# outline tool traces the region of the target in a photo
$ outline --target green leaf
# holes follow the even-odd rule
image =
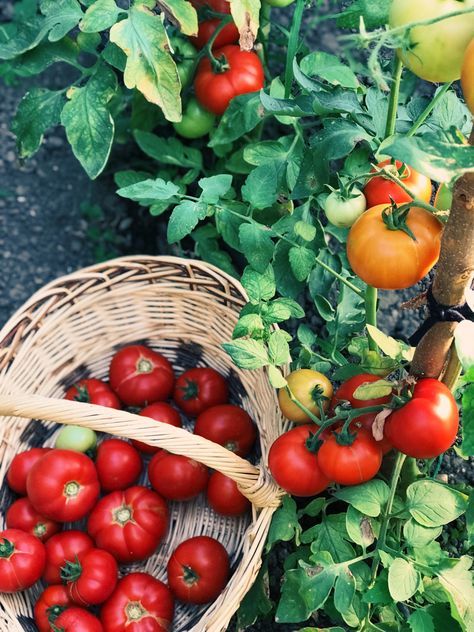
[[[347,566],[343,566],[336,580],[334,594],[334,604],[336,609],[342,614],[349,610],[352,604],[356,588],[356,584],[355,579],[349,567]]]
[[[359,82],[353,71],[340,60],[337,56],[320,51],[316,51],[311,53],[303,58],[300,63],[300,67],[303,73],[311,77],[319,77],[324,80],[333,85],[340,85],[347,88],[355,89],[359,87]]]
[[[466,499],[463,494],[431,480],[421,480],[410,485],[407,489],[408,510],[413,518],[420,524],[427,527],[435,527],[444,525],[456,519],[466,511],[467,505]]]
[[[150,203],[154,200],[172,200],[175,195],[179,193],[179,187],[171,182],[166,182],[160,178],[154,179],[146,179],[120,188],[116,193],[122,197],[127,198],[137,202]]]
[[[205,178],[201,178],[198,182],[198,184],[202,190],[200,200],[210,204],[214,204],[218,202],[220,198],[226,196],[232,185],[232,176],[227,174],[221,174]]]
[[[169,243],[176,243],[191,233],[200,221],[206,217],[206,206],[190,200],[184,200],[173,209],[168,223],[167,238]]]
[[[252,336],[257,333],[262,332],[264,328],[264,324],[260,315],[255,313],[250,313],[244,315],[240,317],[234,329],[233,334],[233,338],[238,338],[246,336]]]
[[[389,591],[388,584],[388,571],[384,569],[378,576],[375,581],[374,585],[365,592],[362,598],[364,602],[377,605],[388,605],[393,601]]]
[[[102,53],[102,57],[108,64],[124,73],[127,61],[127,57],[121,48],[109,41],[106,45]]]
[[[415,594],[418,589],[420,581],[420,576],[418,572],[411,563],[402,558],[395,558],[388,570],[388,585],[391,596],[396,601],[406,601]]]
[[[260,98],[259,94],[251,93],[246,93],[238,96],[232,99],[221,119],[218,127],[212,136],[209,146],[211,148],[232,142],[254,129],[265,117],[265,112],[260,102]]]
[[[317,149],[327,162],[328,161],[346,157],[360,141],[370,141],[371,138],[364,129],[344,118],[338,118],[336,119],[326,119],[324,123],[324,129],[316,133],[311,140],[311,146]]]
[[[462,442],[461,449],[463,454],[470,456],[474,456],[474,382],[466,386],[463,392],[462,399]]]
[[[315,257],[314,252],[303,246],[292,246],[289,251],[289,259],[292,271],[298,281],[305,281],[315,265]]]
[[[365,401],[385,397],[391,395],[393,390],[393,383],[388,380],[382,379],[373,382],[367,382],[360,385],[354,390],[353,397],[360,401]]]
[[[316,554],[321,551],[328,551],[335,562],[344,562],[354,558],[354,549],[348,541],[349,537],[346,528],[346,518],[344,513],[327,515],[320,523],[311,527],[302,534],[301,539],[303,543],[311,543],[311,550]]]
[[[472,489],[469,495],[469,499],[468,504],[466,511],[466,526],[468,538],[468,544],[470,547],[474,546],[474,489]]]
[[[352,541],[365,548],[369,547],[375,540],[379,527],[378,523],[370,517],[360,512],[352,506],[349,507],[346,514],[346,529],[349,536]]]
[[[190,36],[195,36],[198,32],[198,22],[196,10],[191,3],[184,0],[158,0],[158,5],[178,28],[184,34]]]
[[[77,25],[83,14],[79,4],[76,0],[40,0],[40,10],[46,17],[46,22],[49,32],[48,39],[52,42],[60,40]]]
[[[283,172],[284,163],[274,161],[260,166],[253,170],[248,176],[241,190],[242,194],[242,199],[250,204],[255,208],[260,209],[267,208],[273,204],[278,199],[279,185]]]
[[[263,618],[271,612],[273,605],[270,599],[269,586],[268,563],[265,559],[255,581],[242,600],[237,613],[238,626],[241,630],[246,629],[254,623],[259,618]]]
[[[200,151],[194,148],[185,146],[180,140],[172,136],[168,138],[160,137],[150,132],[136,129],[134,132],[134,137],[141,150],[147,155],[160,163],[185,168],[195,168],[201,171],[202,165],[202,157]]]
[[[275,294],[276,290],[274,273],[272,267],[268,266],[264,273],[261,274],[249,267],[246,267],[243,273],[241,281],[248,295],[250,303],[259,304],[262,301],[269,301]]]
[[[115,24],[110,31],[110,40],[121,48],[127,56],[127,62],[124,75],[124,81],[127,88],[137,88],[145,97],[149,101],[161,107],[167,120],[176,122],[181,120],[180,82],[176,65],[169,51],[169,44],[167,35],[160,16],[154,14],[143,5],[135,5],[130,8],[127,19]]]
[[[298,537],[301,530],[298,521],[296,502],[289,496],[287,495],[283,497],[282,505],[278,508],[274,514],[271,522],[266,545],[266,550],[268,553],[274,544],[281,541],[288,542]]]
[[[62,91],[51,91],[45,88],[32,88],[31,91],[27,92],[20,102],[16,113],[12,123],[12,131],[16,135],[19,155],[22,158],[27,158],[33,155],[39,148],[42,141],[44,132],[50,127],[59,123],[61,111],[64,103],[64,99]]]
[[[412,632],[435,632],[435,629],[433,619],[429,613],[424,609],[421,608],[414,611],[409,617],[407,621],[409,625]]]
[[[304,318],[305,313],[301,306],[297,302],[290,298],[282,298],[284,297],[276,299],[267,305],[267,309],[264,314],[264,321],[269,324],[282,322],[291,318]]]
[[[287,333],[282,330],[277,330],[271,334],[268,342],[269,354],[271,362],[275,365],[282,365],[290,362],[291,360],[289,346],[287,337]]]
[[[51,65],[58,62],[63,61],[67,63],[75,63],[78,55],[78,47],[68,36],[57,42],[43,42],[33,49],[26,52],[15,59],[13,63],[15,74],[22,77],[28,77],[39,74]]]
[[[382,352],[383,351],[389,358],[396,359],[402,358],[409,361],[412,359],[413,353],[412,349],[406,345],[385,334],[376,327],[370,324],[367,324],[367,329],[371,339],[375,342]]]
[[[291,269],[289,258],[289,253],[291,246],[282,240],[276,242],[273,265],[275,274],[275,278],[278,290],[282,296],[288,297],[296,299],[303,290],[304,286],[303,282],[297,280]]]
[[[231,342],[222,344],[223,349],[229,354],[233,361],[239,368],[246,369],[256,369],[268,365],[269,361],[267,351],[263,343],[252,339],[245,340],[238,340]]]
[[[87,10],[78,27],[85,33],[96,33],[108,29],[115,24],[120,14],[124,11],[118,8],[114,0],[96,0]]]
[[[240,276],[233,264],[229,253],[221,249],[221,243],[218,238],[219,234],[215,226],[211,224],[205,224],[193,231],[192,236],[196,243],[196,254],[205,261],[218,267],[234,277],[239,278]]]
[[[317,234],[317,230],[315,226],[306,222],[302,221],[297,221],[294,226],[294,231],[296,235],[306,241],[310,242],[314,240]]]
[[[474,629],[474,589],[472,581],[472,574],[469,570],[473,559],[467,556],[462,556],[458,561],[450,560],[446,562],[446,567],[438,572],[439,581],[446,591],[449,599],[451,610],[451,616],[460,623],[462,628],[465,632],[469,632]]]
[[[254,223],[244,223],[240,226],[239,233],[240,243],[242,250],[251,266],[258,272],[263,273],[267,268],[272,258],[273,254],[274,245],[267,228],[262,225]]]
[[[287,381],[284,377],[280,370],[276,367],[272,365],[268,365],[268,375],[270,383],[274,388],[279,389],[287,386]]]
[[[354,0],[349,7],[347,7],[343,13],[337,17],[337,26],[350,29],[358,29],[361,16],[364,20],[365,28],[372,29],[383,26],[388,23],[389,10],[392,0],[377,0],[377,3],[372,0]]]
[[[442,527],[424,527],[411,518],[405,522],[403,526],[403,532],[406,543],[410,546],[415,547],[423,547],[429,544],[438,537],[442,531]]]
[[[335,320],[336,311],[329,301],[324,296],[320,295],[315,295],[313,298],[317,310],[321,316],[326,322],[330,322]]]
[[[293,140],[292,137],[285,137],[280,140],[271,140],[263,141],[245,146],[243,156],[245,161],[252,165],[258,166],[276,161],[286,160],[288,156],[288,142]]]
[[[114,173],[114,181],[116,185],[120,188],[125,188],[130,186],[144,181],[150,179],[151,174],[149,172],[141,171],[137,171],[131,169],[127,170],[118,171]]]
[[[70,100],[64,107],[61,114],[61,122],[64,126],[68,140],[71,145],[73,152],[91,179],[96,178],[103,170],[108,160],[114,138],[115,124],[107,106],[117,91],[117,79],[115,73],[106,65],[100,64],[84,86],[79,88],[71,88],[68,94]]]
[[[378,479],[374,479],[363,484],[351,487],[345,487],[332,493],[335,497],[346,502],[364,514],[369,516],[376,517],[380,515],[382,508],[388,500],[390,490],[386,483]]]
[[[259,27],[259,19],[261,3],[260,0],[232,0],[230,7],[232,16],[240,34],[239,43],[242,50],[252,50]]]
[[[274,115],[279,119],[283,117],[294,117],[298,118],[306,116],[314,116],[313,102],[314,98],[307,96],[302,96],[290,99],[275,98],[262,91],[260,93],[260,100],[263,107],[263,112]]]

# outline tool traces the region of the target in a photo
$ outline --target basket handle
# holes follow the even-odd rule
[[[274,482],[264,468],[255,466],[223,447],[203,437],[192,434],[184,429],[176,427],[125,411],[112,409],[88,403],[45,397],[40,395],[11,393],[0,395],[0,415],[25,418],[34,420],[39,419],[65,424],[77,425],[126,438],[135,439],[166,450],[172,453],[184,455],[224,474],[234,480],[243,494],[257,507],[277,507],[283,492]]]

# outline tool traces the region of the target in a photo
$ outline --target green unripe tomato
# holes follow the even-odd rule
[[[212,128],[216,118],[214,114],[203,108],[195,98],[191,98],[187,104],[184,111],[181,122],[173,123],[174,130],[182,137],[190,139],[196,139],[206,135]]]
[[[170,40],[173,51],[172,55],[177,67],[178,72],[183,90],[191,82],[194,65],[194,62],[197,52],[193,45],[189,41],[177,36],[172,36]]]
[[[358,218],[366,209],[366,199],[363,193],[358,188],[353,188],[351,192],[351,197],[347,198],[343,197],[338,190],[332,191],[324,203],[324,211],[330,223],[338,227],[351,227]]]
[[[442,183],[438,189],[435,196],[434,205],[437,209],[442,210],[450,210],[452,205],[453,195],[452,191],[446,183]]]
[[[95,448],[97,444],[97,434],[91,429],[73,425],[69,425],[62,428],[56,440],[55,447],[61,449],[72,450],[84,453]]]
[[[272,7],[282,8],[288,6],[294,2],[294,0],[264,0],[264,2],[268,5]]]

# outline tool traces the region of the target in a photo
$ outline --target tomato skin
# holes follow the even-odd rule
[[[456,80],[460,78],[463,55],[466,48],[474,35],[474,22],[471,13],[454,17],[428,25],[419,26],[412,29],[409,36],[410,44],[410,50],[404,51],[400,48],[397,52],[398,56],[409,69],[420,78],[437,83]],[[474,0],[466,0],[462,3],[456,0],[418,0],[414,3],[410,0],[394,0],[390,8],[389,23],[392,28],[402,26],[410,22],[430,19],[465,8],[474,8]]]
[[[55,442],[55,447],[59,449],[73,450],[85,453],[94,450],[97,444],[97,435],[93,430],[84,427],[72,425],[65,425],[60,431]]]
[[[205,536],[196,536],[181,543],[172,554],[167,567],[168,583],[175,596],[181,601],[194,604],[204,604],[215,600],[225,587],[229,577],[230,569],[229,557],[224,547],[215,539]]]
[[[247,412],[238,406],[227,404],[215,406],[207,409],[199,415],[196,421],[194,429],[194,434],[202,436],[232,451],[236,454],[243,457],[249,453],[256,439],[257,433],[255,426]]]
[[[54,622],[64,609],[72,605],[73,603],[69,596],[67,587],[61,584],[49,586],[44,590],[36,602],[34,608],[34,616],[35,622],[40,632],[51,632],[50,621]]]
[[[401,408],[395,411],[387,418],[384,429],[385,436],[392,445],[401,452],[415,458],[425,459],[438,456],[451,447],[456,437],[459,424],[459,415],[455,400],[450,391],[444,384],[432,378],[425,378],[418,381],[414,389],[412,399]]]
[[[338,191],[331,192],[324,202],[324,211],[329,222],[338,227],[350,227],[356,220],[367,208],[367,203],[364,194],[355,187],[351,192],[354,197],[346,198]]]
[[[28,496],[34,508],[44,516],[59,522],[68,522],[81,519],[90,511],[95,504],[100,490],[97,474],[93,461],[85,455],[79,452],[55,449],[49,452],[33,465],[28,475],[27,482],[27,490]]]
[[[318,428],[315,424],[297,426],[281,435],[271,446],[268,458],[268,463],[270,471],[277,484],[290,494],[302,497],[314,496],[325,490],[331,481],[323,473],[318,464],[317,455],[309,450],[306,444],[309,437],[316,432]]]
[[[182,120],[173,124],[175,131],[184,138],[193,139],[201,138],[209,133],[214,126],[215,120],[215,115],[202,107],[196,99],[192,97],[187,103],[182,116]]]
[[[109,380],[113,389],[124,403],[130,406],[143,406],[158,401],[166,400],[171,394],[175,379],[172,366],[164,356],[143,345],[132,345],[123,348],[116,353],[112,359],[109,371]]]
[[[382,461],[382,452],[381,448],[368,431],[360,428],[354,441],[350,446],[341,445],[336,441],[336,436],[340,430],[332,433],[330,437],[324,441],[317,454],[318,465],[324,475],[337,483],[344,485],[356,485],[372,479],[380,468]]]
[[[223,115],[233,97],[241,94],[258,91],[264,87],[264,73],[262,64],[255,52],[241,51],[239,46],[227,45],[215,51],[214,56],[219,59],[225,58],[230,68],[221,73],[214,73],[209,58],[205,57],[200,62],[195,79],[194,86],[197,100],[207,109],[217,115]]]
[[[207,501],[214,511],[222,515],[231,516],[237,516],[242,515],[251,509],[251,502],[240,492],[235,481],[216,470],[210,477],[207,489]]]
[[[38,538],[43,542],[47,540],[53,535],[61,530],[60,524],[42,516],[35,510],[28,498],[21,498],[8,507],[6,514],[6,526],[10,529],[18,529],[26,532]]]
[[[93,548],[94,544],[92,538],[84,532],[76,530],[64,531],[53,536],[45,543],[46,561],[43,577],[44,581],[49,584],[57,584],[61,583],[61,569],[67,561],[72,562],[83,553]]]
[[[178,36],[174,36],[169,39],[173,50],[172,56],[177,66],[179,78],[180,78],[182,88],[186,88],[189,83],[190,83],[194,66],[194,59],[196,56],[197,51],[187,38],[186,39]]]
[[[62,632],[103,632],[103,627],[99,619],[86,610],[78,607],[72,607],[67,609],[59,615],[55,622],[55,626]]]
[[[148,470],[148,474],[151,485],[160,495],[169,500],[184,501],[193,498],[203,491],[204,491],[207,485],[209,476],[207,468],[202,464],[190,458],[180,455],[172,454],[163,450],[153,456],[149,464]]]
[[[0,592],[17,592],[30,587],[39,580],[44,570],[46,555],[43,543],[37,538],[18,529],[7,529],[0,532]]]
[[[471,113],[474,117],[474,38],[465,51],[461,74],[461,84],[465,101],[470,110]]]
[[[108,384],[100,380],[93,378],[80,380],[67,390],[65,395],[65,399],[70,400],[94,404],[116,409],[122,408],[120,400]]]
[[[92,548],[80,554],[73,562],[66,564],[61,573],[62,578],[66,583],[71,600],[76,604],[83,607],[99,604],[108,599],[114,590],[118,579],[118,568],[116,560],[109,552],[96,548]]]
[[[48,448],[32,448],[16,455],[13,459],[7,473],[7,482],[11,489],[23,496],[27,494],[26,482],[28,473],[34,464],[48,452],[52,449]]]
[[[333,388],[331,383],[325,375],[317,371],[306,369],[299,369],[290,373],[287,378],[288,386],[295,397],[314,415],[318,417],[320,416],[319,406],[312,396],[314,389],[319,388],[322,390],[322,395],[327,398],[321,401],[322,409],[327,411],[333,392]],[[290,398],[285,388],[281,388],[278,393],[279,404],[282,414],[287,418],[295,423],[303,424],[307,423],[311,420]]]
[[[99,445],[95,463],[101,488],[107,492],[125,489],[135,483],[138,479],[142,470],[142,461],[138,452],[131,444],[124,440],[111,438],[104,441]]]
[[[384,435],[381,440],[377,440],[373,435],[373,424],[378,413],[368,413],[355,418],[350,425],[350,432],[358,432],[361,428],[366,430],[380,448],[382,452],[382,455],[386,455],[389,451],[393,449],[393,446]]]
[[[364,383],[372,383],[380,380],[380,377],[369,373],[365,373],[351,377],[343,382],[336,391],[331,402],[331,409],[333,410],[339,404],[347,400],[350,403],[352,408],[363,408],[373,406],[388,404],[391,400],[391,395],[383,397],[366,400],[358,399],[354,397],[355,390]]]
[[[189,416],[197,416],[208,408],[222,404],[227,404],[229,396],[229,391],[227,383],[224,377],[214,369],[210,368],[194,368],[184,372],[176,381],[173,397],[178,406]]]
[[[166,533],[168,526],[168,509],[165,501],[157,494],[144,486],[134,486],[124,491],[115,491],[101,499],[91,513],[88,520],[87,531],[94,539],[97,547],[105,550],[111,553],[119,563],[127,563],[146,559],[154,553]]]
[[[264,3],[272,7],[281,8],[287,7],[288,6],[294,2],[294,0],[264,0]]]
[[[174,599],[172,593],[165,584],[145,572],[129,573],[119,581],[113,594],[101,608],[101,619],[105,632],[170,632],[174,611]]]
[[[177,427],[182,427],[182,423],[180,415],[177,410],[167,403],[165,402],[156,402],[140,410],[139,415],[151,418],[157,421]],[[145,454],[154,454],[161,450],[160,448],[146,444],[146,443],[136,440],[130,440],[133,446]]]
[[[197,36],[190,38],[196,48],[201,49],[205,46],[210,39],[221,22],[220,18],[212,18],[199,23]],[[213,43],[212,50],[220,48],[227,45],[235,44],[239,39],[239,32],[234,22],[230,22],[223,27]]]
[[[439,257],[442,225],[433,215],[421,208],[411,207],[407,219],[407,224],[416,237],[416,241],[401,230],[389,230],[383,221],[382,213],[387,207],[384,203],[367,210],[354,224],[350,230],[347,242],[347,255],[352,269],[367,284],[380,289],[394,290],[411,287],[424,277],[436,263]]]
[[[366,184],[363,191],[367,201],[367,207],[370,208],[379,204],[384,204],[389,205],[391,202],[391,197],[397,205],[411,202],[413,198],[409,195],[396,183],[380,175],[370,178]],[[430,202],[432,191],[432,184],[430,179],[405,164],[403,173],[400,177],[398,171],[404,164],[400,161],[396,161],[396,168],[393,166],[394,174],[402,180],[406,187],[412,191],[418,198],[427,203]],[[391,159],[378,163],[377,167],[382,168],[391,164]],[[377,170],[373,169],[370,171],[374,172]]]

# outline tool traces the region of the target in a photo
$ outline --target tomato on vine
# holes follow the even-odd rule
[[[345,188],[341,187],[340,189],[334,190],[329,194],[323,204],[324,211],[329,222],[338,227],[350,227],[362,213],[366,210],[367,204],[364,194],[356,187]]]
[[[381,204],[389,204],[393,201],[398,204],[411,202],[413,198],[398,184],[381,175],[370,177],[363,190],[367,203],[368,208]],[[375,173],[379,169],[388,168],[389,172],[400,179],[407,188],[418,198],[424,202],[429,203],[431,198],[432,190],[431,180],[427,177],[399,161],[392,165],[390,158],[377,164],[377,169],[370,170]]]
[[[298,369],[289,374],[287,381],[288,387],[295,398],[314,415],[320,417],[320,406],[325,412],[328,408],[333,392],[332,384],[326,376],[320,372],[308,369]],[[279,404],[283,415],[290,420],[296,423],[308,423],[311,419],[291,398],[285,386],[278,391]]]
[[[180,122],[173,123],[173,127],[178,134],[184,138],[191,139],[201,138],[210,132],[214,126],[215,120],[215,115],[211,112],[200,105],[201,104],[193,97],[189,99],[186,105]]]

